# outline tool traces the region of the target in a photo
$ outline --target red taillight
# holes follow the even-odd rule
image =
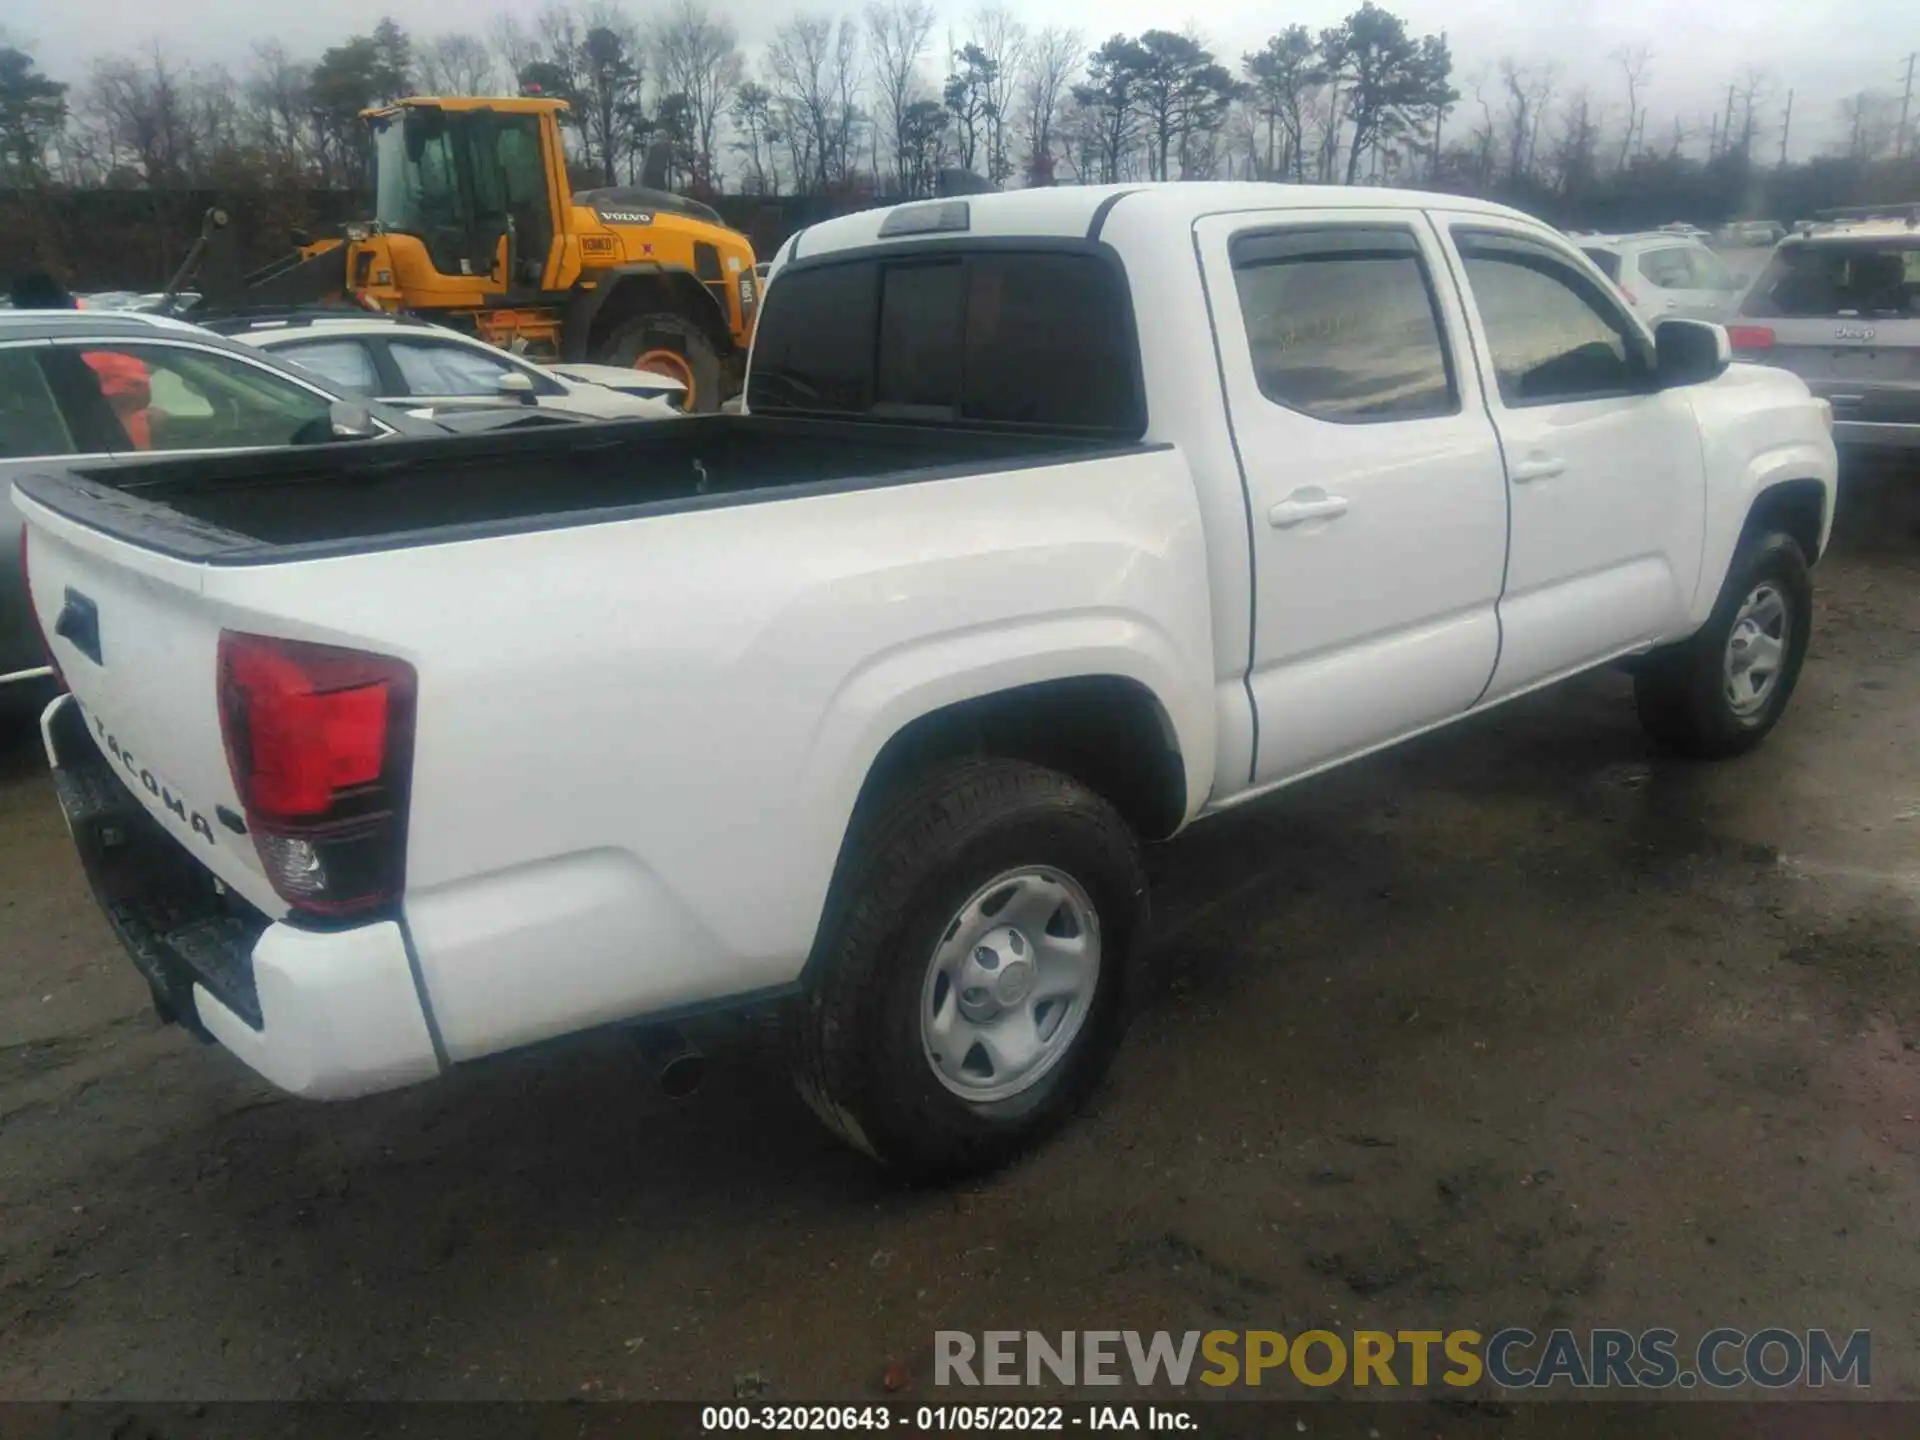
[[[1726,327],[1731,348],[1737,351],[1767,351],[1774,347],[1775,335],[1771,328],[1762,326],[1735,325]]]
[[[56,680],[62,688],[66,688],[66,683],[53,652],[48,634],[33,598],[29,562],[28,528],[22,523],[20,534],[20,567],[22,583],[25,589],[29,613],[32,617],[41,643],[41,647]]]
[[[397,900],[401,885],[415,690],[413,667],[397,659],[337,647],[223,631],[219,651],[219,709],[230,771],[266,874],[276,890],[296,910],[331,916],[358,914]]]

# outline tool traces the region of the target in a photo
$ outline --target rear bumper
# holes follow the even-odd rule
[[[402,1086],[435,1076],[440,1069],[399,923],[384,921],[336,931],[316,931],[270,920],[227,890],[150,817],[100,755],[69,696],[62,695],[43,714],[42,731],[60,803],[96,899],[115,933],[151,989],[160,1014],[221,1045],[282,1090],[310,1098],[346,1098]]]

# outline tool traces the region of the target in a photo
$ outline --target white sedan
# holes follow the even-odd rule
[[[684,388],[670,377],[607,365],[565,363],[542,366],[456,331],[399,316],[295,314],[214,324],[231,339],[270,352],[349,391],[399,406],[429,405],[440,407],[468,402],[499,403],[503,398],[595,419],[667,418],[679,414]]]

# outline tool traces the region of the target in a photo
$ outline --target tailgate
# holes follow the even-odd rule
[[[88,732],[135,798],[187,851],[247,900],[270,916],[284,916],[288,908],[268,883],[244,821],[224,749],[217,698],[217,665],[222,621],[201,591],[207,567],[161,555],[101,534],[15,494],[26,521],[30,595],[61,673],[83,712]]]

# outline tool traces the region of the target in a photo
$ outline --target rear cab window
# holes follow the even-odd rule
[[[1110,252],[1072,242],[1033,248],[990,248],[977,242],[970,247],[931,244],[789,267],[767,294],[755,339],[746,403],[753,413],[825,416],[1078,432],[1136,440],[1146,429],[1131,299],[1124,273]]]
[[[1785,242],[1772,253],[1768,265],[1742,302],[1741,314],[1759,318],[1835,318],[1860,316],[1920,318],[1920,234],[1905,237],[1867,237]]]
[[[1431,281],[1412,233],[1395,227],[1345,226],[1243,234],[1234,239],[1230,253],[1238,298],[1259,390],[1272,402],[1319,419],[1341,423],[1367,423],[1424,418],[1457,413],[1460,404]]]

